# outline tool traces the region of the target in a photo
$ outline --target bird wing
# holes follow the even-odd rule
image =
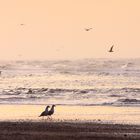
[[[48,111],[48,115],[52,115],[52,111],[50,111],[52,110]]]
[[[86,31],[88,31],[92,29],[93,28],[85,28]]]
[[[48,113],[48,115],[52,115],[54,112],[54,110],[50,110]]]
[[[114,44],[111,48],[112,51],[114,46]]]
[[[113,50],[114,45],[112,45],[109,51],[112,52]]]
[[[40,115],[40,116],[44,116],[45,115],[45,111],[43,111]]]

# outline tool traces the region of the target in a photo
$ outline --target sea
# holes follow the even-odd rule
[[[140,106],[140,58],[134,59],[107,59],[100,58],[96,59],[90,59],[68,60],[56,60],[34,61],[0,61],[0,104],[40,104],[44,105],[48,104],[65,105],[99,106]]]

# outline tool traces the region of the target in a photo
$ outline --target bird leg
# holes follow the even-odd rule
[[[50,116],[51,118],[50,117],[51,121],[53,119],[52,116]]]
[[[42,116],[42,120],[44,120],[44,116]]]

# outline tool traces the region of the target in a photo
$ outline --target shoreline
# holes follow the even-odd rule
[[[140,111],[139,107],[124,107],[104,106],[66,106],[58,105],[57,107],[56,105],[55,111],[52,117],[54,122],[74,122],[81,123],[85,122],[86,123],[90,122],[97,123],[116,124],[125,124],[136,125],[140,125]],[[30,121],[35,122],[42,121],[42,118],[37,117],[44,111],[44,110],[46,106],[44,105],[22,105],[16,104],[8,105],[0,104],[0,112],[1,110],[0,117],[0,122],[7,121],[11,122],[22,121]]]
[[[49,120],[38,117],[42,111],[44,111],[46,105],[29,105],[15,104],[1,105],[0,103],[0,140],[48,140],[78,140],[76,139],[85,140],[140,140],[140,111],[139,107],[124,107],[102,106],[69,106],[57,105],[54,113],[52,116],[53,120]]]

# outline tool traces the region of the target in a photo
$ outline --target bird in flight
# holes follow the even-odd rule
[[[85,28],[85,31],[89,31],[93,28]]]
[[[108,52],[113,52],[113,48],[114,46],[113,44]]]
[[[19,24],[22,26],[26,25],[22,23],[23,24]]]

